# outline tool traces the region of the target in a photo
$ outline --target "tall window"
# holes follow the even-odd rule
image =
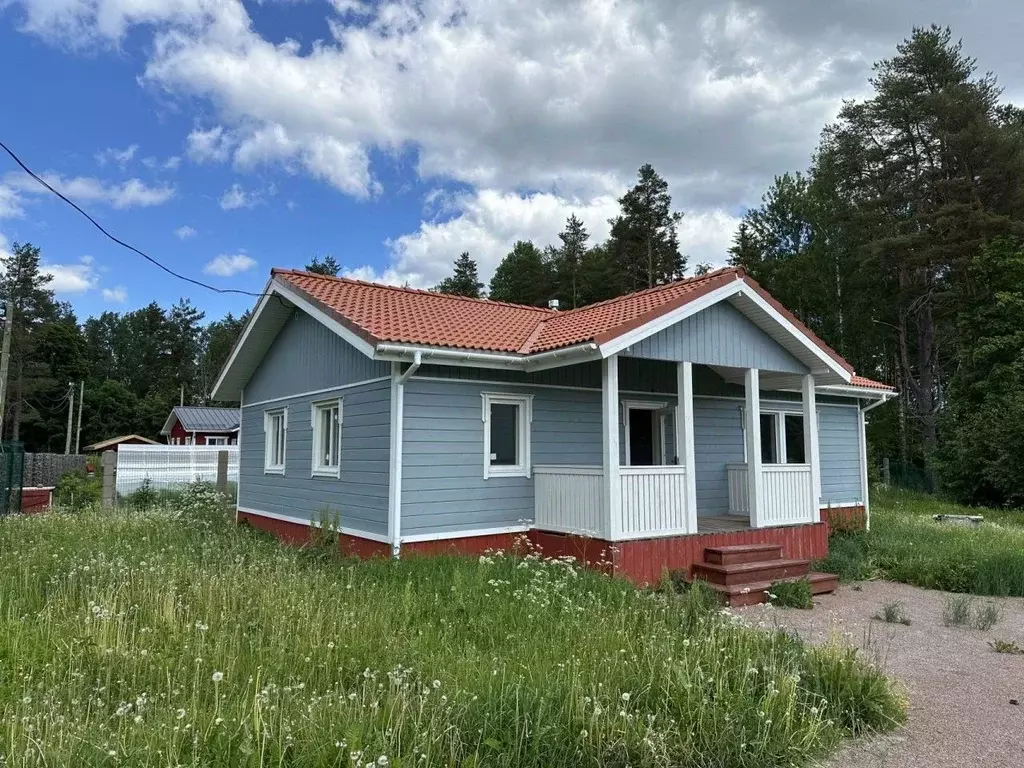
[[[531,397],[501,394],[483,393],[484,459],[484,477],[509,476],[530,476],[530,443],[529,426],[531,419]]]
[[[342,400],[338,399],[314,404],[312,408],[313,448],[313,459],[312,470],[314,475],[323,475],[336,477],[340,476]]]
[[[806,463],[802,414],[786,413],[784,417],[785,429],[784,440],[785,452],[785,462],[791,464],[801,464]]]
[[[265,473],[278,474],[285,474],[286,448],[287,416],[287,409],[282,409],[273,411],[266,411],[264,415],[265,437]]]
[[[761,458],[763,464],[774,464],[779,463],[777,421],[777,414],[771,413],[760,413],[760,420]]]

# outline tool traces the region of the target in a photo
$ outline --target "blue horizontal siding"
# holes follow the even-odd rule
[[[379,378],[390,374],[390,364],[370,359],[346,342],[331,330],[304,312],[296,310],[282,328],[245,386],[244,400],[251,403]]]
[[[239,506],[289,517],[303,523],[319,519],[326,512],[339,516],[342,527],[383,535],[387,533],[390,450],[390,381],[381,381],[313,396],[292,397],[272,404],[243,407],[240,456]],[[313,403],[340,396],[344,398],[340,466],[340,478],[312,477],[312,439],[311,410]],[[264,474],[264,412],[288,407],[285,475]]]

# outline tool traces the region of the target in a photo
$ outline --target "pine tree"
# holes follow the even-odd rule
[[[562,245],[555,253],[555,267],[557,286],[556,296],[564,307],[573,308],[580,306],[580,273],[586,254],[589,235],[582,221],[573,214],[570,215],[563,230],[559,235]]]
[[[327,254],[322,261],[319,257],[314,257],[312,261],[305,266],[305,270],[311,273],[335,277],[339,274],[341,268],[333,256]]]
[[[477,264],[470,256],[468,252],[463,252],[456,260],[454,264],[454,272],[452,276],[443,280],[433,289],[435,292],[481,299],[484,286],[479,280]]]
[[[530,241],[517,241],[512,249],[499,264],[490,283],[489,298],[498,301],[537,306],[546,306],[548,301],[552,296],[553,273],[552,265],[544,259],[542,252]]]
[[[621,275],[621,280],[626,291],[634,291],[678,279],[684,274],[687,259],[680,254],[677,227],[684,214],[673,211],[667,182],[661,178],[650,164],[645,164],[638,170],[638,183],[620,199],[621,215],[610,220],[611,234],[608,247]]]

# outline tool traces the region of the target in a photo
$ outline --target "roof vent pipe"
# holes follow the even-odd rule
[[[559,300],[553,298],[548,301],[548,308],[555,311],[559,310]]]

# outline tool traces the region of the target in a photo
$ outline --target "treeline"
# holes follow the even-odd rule
[[[610,236],[605,243],[592,244],[585,223],[572,214],[554,243],[541,248],[529,241],[518,241],[497,267],[486,292],[479,278],[477,264],[467,251],[455,261],[453,274],[435,287],[438,292],[528,305],[545,306],[554,298],[562,309],[570,309],[681,278],[686,268],[688,258],[680,253],[677,228],[684,214],[673,210],[667,182],[647,163],[638,170],[637,184],[619,199],[621,213],[611,220]]]
[[[919,471],[963,502],[1024,505],[1024,248],[1024,111],[1003,101],[995,76],[981,73],[947,28],[918,29],[897,48],[896,55],[875,65],[870,98],[845,103],[836,121],[825,127],[808,171],[778,176],[758,207],[745,215],[731,250],[731,262],[743,267],[863,373],[894,384],[901,390],[897,402],[871,414],[870,447],[875,460],[885,456]]]
[[[247,318],[230,315],[211,322],[185,298],[166,311],[155,303],[128,313],[105,312],[80,324],[68,303],[57,301],[49,285],[51,277],[40,271],[40,250],[30,244],[16,244],[0,275],[0,300],[12,299],[14,307],[7,400],[2,422],[4,439],[22,440],[29,451],[64,451],[70,389],[78,402],[79,382],[85,382],[81,445],[131,432],[155,439],[174,404],[207,404],[212,386]]]

